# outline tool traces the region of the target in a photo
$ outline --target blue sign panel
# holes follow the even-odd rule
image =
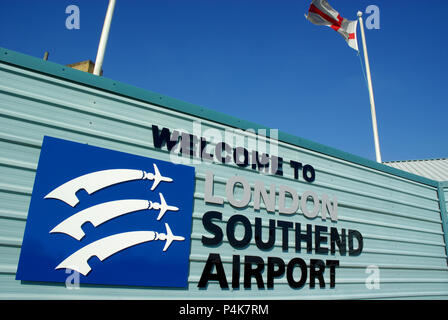
[[[32,281],[65,282],[70,274],[79,273],[79,283],[170,287],[187,287],[194,186],[194,168],[186,166],[49,137],[45,137],[43,143],[37,170],[17,272],[16,280]]]

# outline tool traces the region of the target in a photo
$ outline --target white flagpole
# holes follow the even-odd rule
[[[382,162],[381,157],[379,141],[377,124],[375,106],[372,83],[371,78],[370,68],[368,56],[365,36],[362,16],[362,12],[358,11],[357,15],[358,15],[362,38],[364,57],[366,67],[366,71],[368,84],[369,95],[371,107],[371,113],[373,130],[375,147],[376,159],[377,162],[380,163]]]
[[[105,51],[107,44],[110,28],[116,0],[109,0],[109,3],[101,35],[96,58],[94,70],[93,74],[98,75],[100,75],[102,67]]]

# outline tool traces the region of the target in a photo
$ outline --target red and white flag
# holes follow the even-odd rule
[[[358,21],[356,20],[354,21],[342,18],[338,12],[332,8],[326,0],[313,0],[310,6],[308,13],[306,16],[307,19],[314,24],[318,25],[322,25],[330,27],[339,33],[346,41],[350,47],[358,51],[358,45],[356,33],[357,25]]]

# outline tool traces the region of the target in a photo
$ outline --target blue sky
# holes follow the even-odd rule
[[[311,24],[304,17],[312,0],[117,0],[103,68],[105,77],[113,79],[260,124],[373,160],[375,156],[368,92],[357,53],[346,45],[342,37],[329,28]],[[448,0],[373,0],[365,1],[329,0],[330,4],[345,18],[355,20],[357,10],[365,11],[368,5],[376,5],[380,10],[380,29],[365,29],[376,103],[380,144],[383,161],[440,158],[448,157],[448,105],[446,101],[448,61],[448,44],[445,14],[448,10]],[[49,50],[49,60],[62,65],[89,59],[94,62],[108,0],[0,0],[0,47],[39,57]],[[80,29],[66,29],[67,5],[77,5],[80,10]]]

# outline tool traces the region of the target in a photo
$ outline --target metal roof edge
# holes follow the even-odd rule
[[[431,161],[448,160],[448,158],[433,158],[431,159],[421,159],[403,160],[385,161],[382,163],[396,163],[413,162],[420,162]]]
[[[212,110],[147,90],[107,78],[102,76],[98,76],[55,63],[0,47],[0,61],[4,63],[13,65],[59,78],[134,99],[164,107],[173,110],[240,129],[271,129],[249,121],[243,120]],[[400,170],[375,161],[352,154],[302,138],[278,130],[278,140],[293,145],[357,164],[373,169],[434,187],[439,187],[439,182],[434,180]]]

